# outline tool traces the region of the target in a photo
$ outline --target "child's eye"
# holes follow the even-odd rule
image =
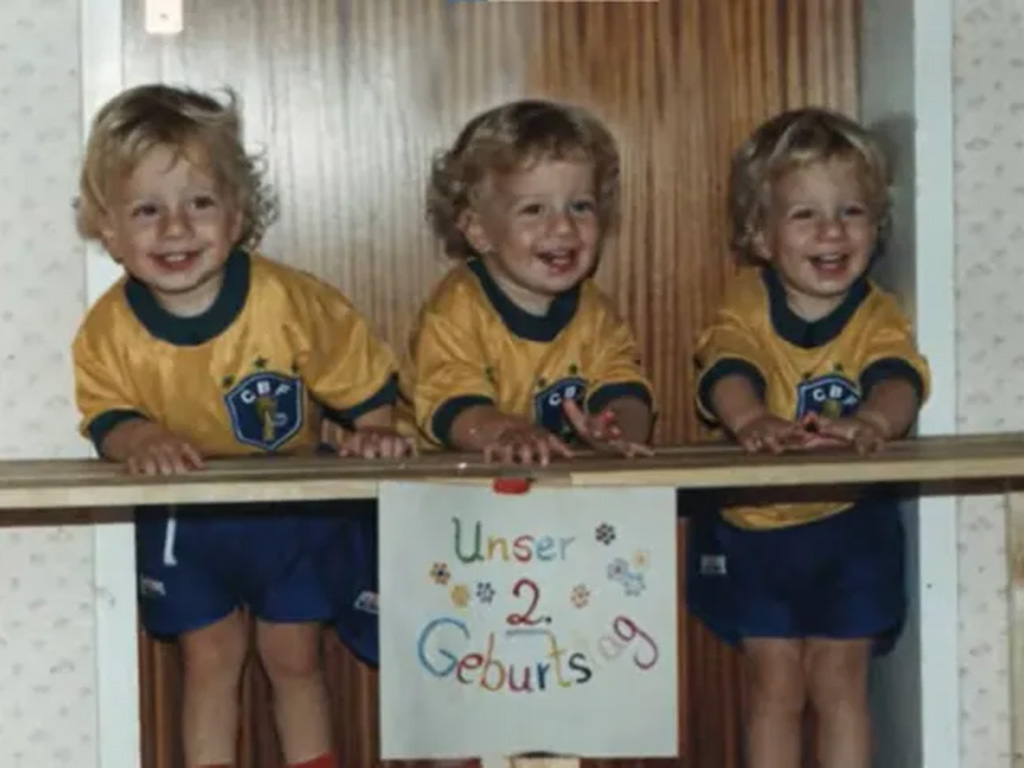
[[[790,218],[796,220],[807,220],[813,218],[815,215],[815,211],[810,208],[799,208],[793,210],[790,214]]]
[[[193,206],[199,210],[205,210],[216,206],[216,199],[210,195],[198,195],[193,200]]]
[[[849,217],[858,217],[866,215],[867,212],[865,206],[858,204],[851,204],[843,207],[843,215]]]
[[[539,216],[543,211],[543,206],[536,203],[535,203],[522,206],[519,211],[521,215],[530,216]]]
[[[130,214],[133,218],[148,217],[158,214],[158,209],[156,205],[151,203],[142,203],[131,207]]]
[[[579,200],[572,203],[571,208],[574,213],[588,213],[594,210],[595,206],[594,202],[590,200]]]

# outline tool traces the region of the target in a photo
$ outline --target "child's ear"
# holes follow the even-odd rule
[[[459,217],[457,226],[473,250],[479,254],[489,253],[495,249],[486,232],[480,213],[470,207],[465,209]]]
[[[759,258],[767,262],[771,262],[771,251],[768,245],[763,229],[760,229],[753,234],[751,241],[752,252]]]
[[[100,241],[106,251],[116,261],[120,261],[116,254],[116,248],[113,247],[116,240],[116,231],[111,216],[107,213],[103,213],[99,219],[97,228]]]
[[[229,241],[232,243],[238,243],[241,239],[244,222],[244,214],[241,207],[238,207],[233,213],[229,223],[230,231],[230,236]]]

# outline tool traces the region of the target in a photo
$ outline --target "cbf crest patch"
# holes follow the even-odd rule
[[[303,385],[300,379],[273,372],[261,371],[248,376],[232,388],[225,396],[234,435],[238,441],[269,451],[275,450],[295,435],[303,424]]]
[[[853,414],[860,402],[860,392],[858,387],[843,375],[833,373],[803,381],[797,387],[797,420],[812,412],[828,418],[838,418]]]
[[[565,417],[563,409],[565,401],[569,399],[575,400],[578,405],[583,408],[586,391],[586,382],[580,377],[569,377],[557,381],[549,385],[534,396],[534,405],[535,423],[552,433],[563,438],[572,436],[574,432]]]

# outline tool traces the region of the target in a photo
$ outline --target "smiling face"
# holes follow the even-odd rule
[[[539,159],[511,173],[489,178],[481,187],[477,203],[463,216],[462,229],[467,240],[478,253],[494,279],[512,301],[527,312],[543,316],[555,297],[574,287],[591,273],[596,264],[600,233],[596,201],[594,164],[586,161]]]
[[[851,158],[835,157],[798,166],[783,173],[771,186],[771,192],[762,227],[755,237],[755,245],[759,254],[774,267],[786,292],[790,308],[803,319],[813,321],[822,318],[839,306],[856,280],[868,270],[879,229],[867,202],[860,168]]]
[[[149,287],[158,303],[169,313],[180,316],[193,316],[203,313],[213,304],[221,286],[225,264],[241,233],[242,215],[236,201],[219,186],[201,159],[203,153],[183,151],[167,146],[157,146],[145,154],[129,175],[118,186],[100,226],[103,242],[110,254],[135,278]]]

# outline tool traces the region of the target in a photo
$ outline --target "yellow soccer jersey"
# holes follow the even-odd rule
[[[449,446],[449,431],[456,416],[471,405],[492,404],[504,413],[526,417],[564,439],[572,440],[572,431],[563,416],[563,402],[570,397],[591,412],[598,412],[614,399],[630,395],[652,404],[651,387],[639,363],[637,346],[631,331],[590,279],[555,299],[545,317],[530,315],[508,300],[478,259],[454,268],[438,286],[420,314],[402,377],[402,397],[411,405],[420,436],[430,445]]]
[[[81,430],[99,447],[104,437],[120,422],[142,416],[193,442],[202,454],[210,457],[310,450],[318,444],[318,414],[314,408],[343,423],[396,400],[397,390],[394,361],[390,350],[373,336],[366,322],[338,291],[305,273],[245,252],[234,252],[227,261],[223,288],[211,309],[197,318],[180,318],[164,312],[144,285],[125,276],[91,308],[73,344],[77,404],[82,415]]]
[[[785,419],[800,419],[810,411],[833,417],[851,415],[880,380],[904,378],[917,389],[921,403],[928,396],[929,374],[927,363],[917,351],[910,323],[894,299],[865,278],[856,282],[841,305],[833,313],[816,322],[806,322],[789,310],[781,283],[771,269],[747,269],[737,278],[711,326],[703,334],[698,345],[698,407],[705,420],[717,422],[709,406],[711,387],[720,379],[731,374],[746,374],[763,395],[768,411]],[[732,507],[722,512],[731,523],[745,528],[769,528],[808,522],[844,509],[849,503],[805,503],[781,505]]]

